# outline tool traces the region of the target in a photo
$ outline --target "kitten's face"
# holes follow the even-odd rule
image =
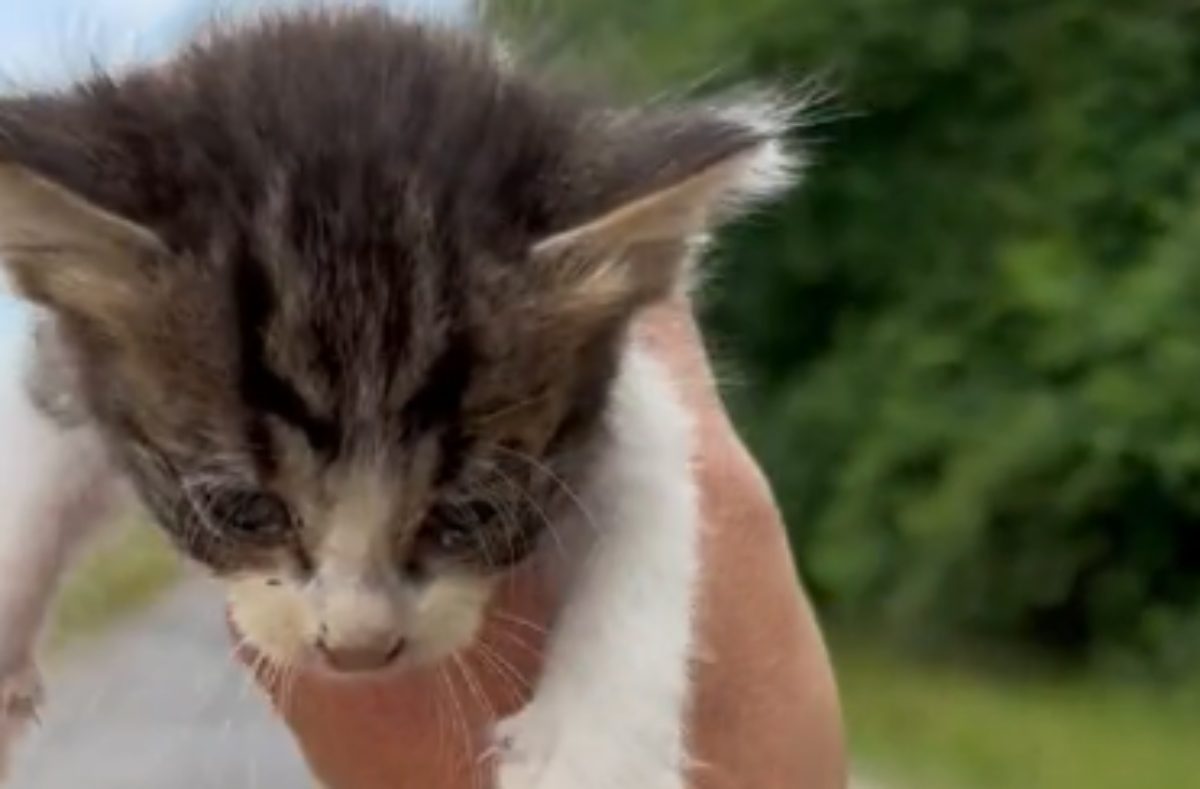
[[[302,250],[279,225],[268,222],[255,228],[276,257],[222,254],[198,267],[207,282],[174,279],[144,290],[138,325],[153,328],[91,353],[91,390],[113,439],[157,517],[185,550],[231,583],[234,622],[249,642],[276,661],[326,661],[338,669],[369,669],[432,660],[462,647],[474,636],[495,579],[534,550],[549,520],[564,515],[587,453],[617,352],[613,328],[576,331],[545,319],[547,295],[515,265],[509,275],[490,270],[501,262],[476,259],[458,271],[454,290],[439,279],[454,264],[434,257],[410,272],[410,290],[396,289],[403,263],[365,270],[353,257],[339,259],[337,269],[313,280],[311,261],[343,248],[336,238]],[[406,235],[380,247],[401,258]]]
[[[535,549],[549,525],[567,513],[585,476],[630,319],[676,287],[688,246],[707,231],[725,203],[776,187],[783,163],[771,114],[689,109],[621,114],[568,102],[516,75],[475,44],[371,11],[296,17],[213,38],[162,69],[94,83],[74,93],[0,101],[0,248],[19,291],[52,311],[82,400],[161,524],[187,553],[230,583],[235,621],[248,641],[269,658],[357,671],[432,660],[465,646],[476,633],[496,579]]]
[[[311,185],[276,181],[241,239],[213,235],[200,252],[179,255],[155,244],[153,271],[107,332],[64,314],[60,330],[72,345],[94,413],[156,517],[187,553],[230,582],[234,621],[250,643],[276,662],[325,662],[337,669],[369,669],[434,660],[467,644],[476,631],[495,580],[534,550],[549,522],[569,511],[619,352],[620,319],[574,321],[528,251],[504,259],[487,247],[423,249],[424,239],[403,211],[388,211],[382,224],[354,213],[330,224],[328,214],[305,214],[301,204]],[[325,193],[331,206],[353,200]]]

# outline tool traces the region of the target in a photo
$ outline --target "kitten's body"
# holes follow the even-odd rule
[[[234,621],[251,644],[273,661],[359,672],[436,661],[471,643],[496,580],[538,549],[558,562],[568,592],[550,635],[546,665],[532,704],[497,728],[497,783],[503,789],[672,789],[685,785],[684,739],[699,521],[690,473],[690,426],[666,375],[626,339],[631,318],[681,285],[691,251],[729,202],[779,187],[785,162],[770,113],[673,107],[621,113],[565,98],[501,66],[489,50],[466,39],[371,12],[294,17],[215,37],[166,66],[118,80],[101,79],[71,94],[0,102],[0,243],[18,288],[54,316],[42,361],[63,374],[39,378],[70,396],[38,398],[66,422],[45,437],[47,473],[64,468],[78,448],[104,448],[182,549],[229,581]],[[102,489],[109,476],[97,454],[51,488],[24,486],[9,509],[10,560],[28,567],[42,544],[52,559],[0,589],[1,653],[8,728],[27,712],[33,639],[63,551],[85,528],[79,512],[55,516],[61,488]]]

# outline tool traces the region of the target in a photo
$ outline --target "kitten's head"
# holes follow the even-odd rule
[[[770,113],[700,107],[617,112],[567,98],[515,73],[479,44],[373,12],[291,17],[209,37],[166,65],[118,77],[99,77],[66,93],[0,100],[0,250],[18,290],[53,314],[86,406],[157,518],[186,552],[232,583],[236,621],[250,642],[278,661],[324,657],[344,670],[435,658],[463,646],[475,634],[495,578],[530,553],[582,474],[632,315],[678,287],[690,247],[733,205],[777,187],[787,164],[777,141],[782,126]]]

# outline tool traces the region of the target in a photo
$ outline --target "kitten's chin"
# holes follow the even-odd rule
[[[317,647],[321,627],[312,606],[300,588],[290,584],[269,583],[263,579],[238,579],[227,584],[230,620],[244,651],[256,662],[271,666],[302,670],[347,680],[369,680],[437,663],[472,645],[481,631],[494,584],[484,579],[453,579],[437,583],[424,593],[416,606],[407,630],[405,649],[385,665],[366,671],[345,671],[333,667]]]

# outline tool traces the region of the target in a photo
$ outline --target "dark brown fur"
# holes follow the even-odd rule
[[[591,306],[567,293],[573,282],[530,257],[531,246],[763,142],[753,130],[701,110],[673,108],[623,113],[558,92],[500,66],[488,48],[459,34],[412,24],[379,11],[290,16],[207,36],[166,65],[121,76],[99,76],[67,92],[0,101],[0,162],[17,165],[154,234],[163,247],[130,262],[121,282],[139,295],[119,308],[98,306],[99,295],[64,292],[43,274],[63,250],[9,249],[19,286],[55,311],[91,414],[103,427],[160,519],[195,556],[224,571],[248,566],[263,552],[292,551],[298,568],[307,563],[297,491],[318,497],[323,478],[366,457],[395,470],[396,484],[432,491],[416,506],[420,520],[459,528],[438,549],[480,566],[501,568],[525,555],[577,468],[603,409],[630,315],[670,282]],[[404,541],[405,557],[423,539]]]

